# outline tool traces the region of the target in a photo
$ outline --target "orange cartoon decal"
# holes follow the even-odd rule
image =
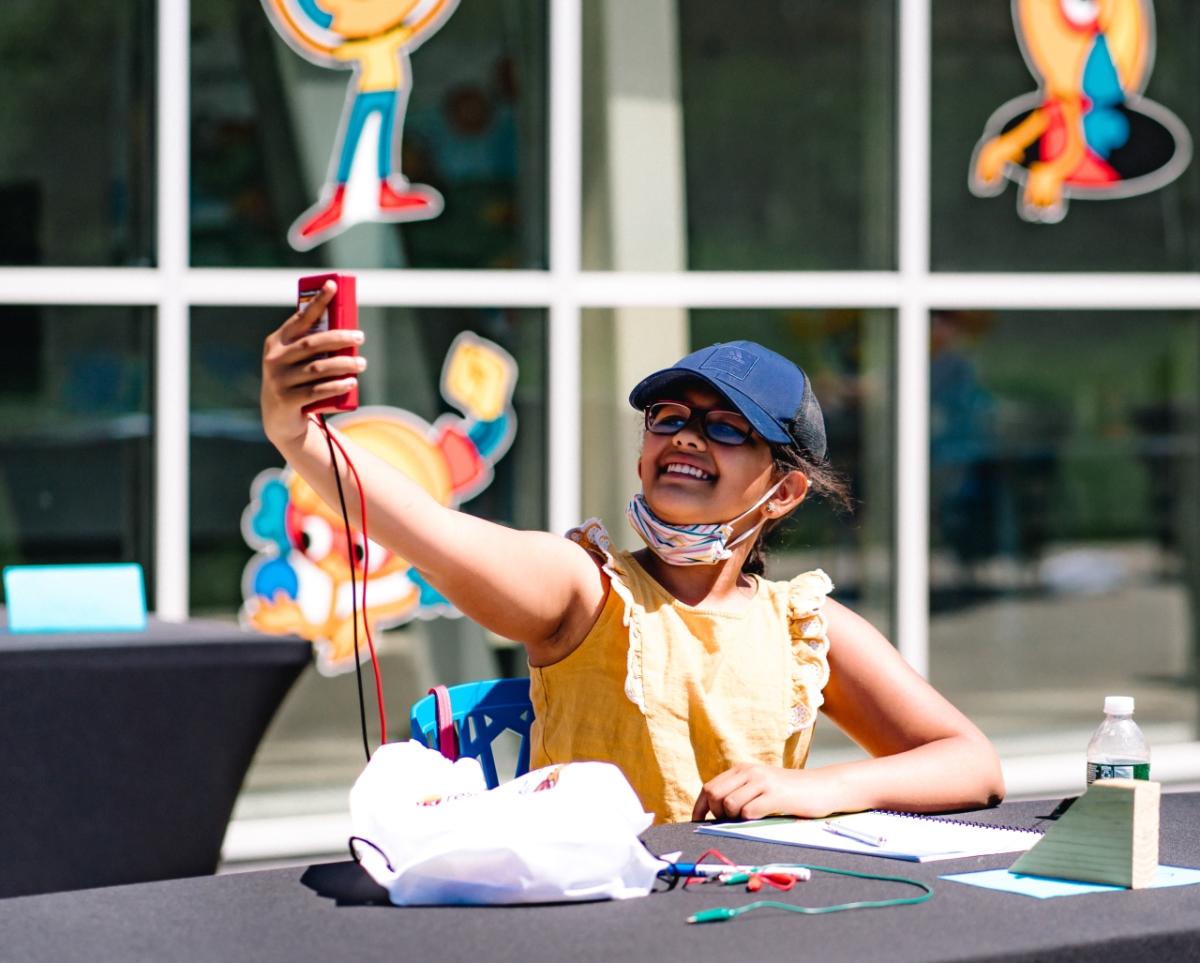
[[[1187,129],[1171,111],[1142,96],[1153,66],[1155,34],[1152,0],[1012,0],[1013,20],[1023,56],[1040,89],[1005,103],[989,118],[972,158],[968,186],[977,197],[1002,194],[1008,179],[1018,184],[1017,213],[1029,222],[1054,223],[1065,218],[1069,199],[1109,199],[1134,196],[1161,188],[1179,176],[1191,159],[1191,141]]]
[[[459,614],[408,562],[372,541],[367,552],[360,532],[354,532],[354,550],[348,551],[341,514],[327,506],[297,473],[289,467],[262,472],[252,484],[251,501],[242,516],[242,533],[256,553],[244,569],[242,624],[266,633],[299,635],[315,643],[319,669],[328,676],[354,668],[354,625],[352,620],[351,565],[355,573],[360,639],[366,626],[387,628],[413,619]],[[441,394],[465,415],[444,414],[431,425],[409,412],[392,408],[366,408],[330,419],[347,437],[408,475],[444,505],[456,506],[482,491],[493,478],[493,464],[509,449],[517,428],[511,397],[518,373],[515,361],[497,345],[466,332],[451,345],[442,373]],[[366,645],[360,645],[360,658],[366,658]]]
[[[458,0],[261,0],[275,29],[297,53],[319,66],[352,71],[335,146],[320,200],[294,222],[288,234],[290,244],[297,250],[307,250],[339,234],[353,224],[365,221],[409,221],[435,218],[443,208],[442,196],[430,186],[408,183],[395,166],[411,83],[410,53],[439,28],[454,10]]]

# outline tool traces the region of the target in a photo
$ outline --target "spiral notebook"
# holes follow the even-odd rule
[[[706,823],[696,830],[701,833],[921,862],[1027,851],[1043,837],[1041,832],[1001,826],[991,826],[942,817],[932,817],[884,811],[870,811],[822,819],[798,819],[783,817],[736,823]],[[879,846],[861,840],[855,836],[870,837],[879,841]]]

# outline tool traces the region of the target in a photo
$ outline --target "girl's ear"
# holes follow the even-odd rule
[[[809,489],[809,481],[807,475],[797,469],[785,475],[779,486],[768,502],[768,514],[772,517],[781,518],[787,515],[803,502]]]

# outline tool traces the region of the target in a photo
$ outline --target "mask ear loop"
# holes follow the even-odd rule
[[[731,532],[733,525],[753,512],[765,503],[772,497],[786,479],[781,479],[771,488],[755,503],[745,511],[728,522],[724,523],[723,527]],[[731,549],[744,541],[759,530],[766,522],[768,518],[764,517],[754,525],[731,542],[726,543],[726,549]]]

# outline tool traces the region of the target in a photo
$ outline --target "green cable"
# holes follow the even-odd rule
[[[922,895],[873,901],[860,901],[820,907],[800,906],[773,900],[759,900],[740,907],[718,907],[701,911],[687,918],[687,923],[702,923],[722,921],[762,908],[776,908],[796,913],[818,915],[856,909],[879,908],[918,904],[931,899],[934,891],[927,883],[910,878],[866,873],[809,864],[772,864],[772,868],[785,871],[789,867],[820,871],[838,875],[872,880],[894,882],[917,887],[923,891]]]

